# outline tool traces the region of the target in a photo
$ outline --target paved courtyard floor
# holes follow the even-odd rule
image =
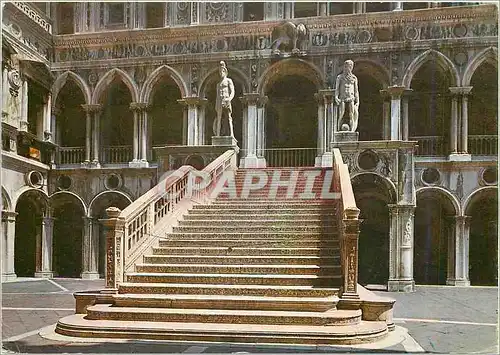
[[[388,340],[362,347],[319,347],[246,345],[232,344],[193,343],[146,341],[114,341],[86,339],[84,343],[70,338],[53,336],[53,328],[58,319],[74,313],[74,300],[72,293],[78,290],[96,290],[104,287],[104,280],[91,281],[76,279],[19,279],[14,282],[2,283],[2,353],[187,353],[323,353],[328,352],[345,353],[349,352],[372,353],[407,353],[418,352],[441,353],[470,353],[493,354],[498,353],[498,287],[458,287],[418,286],[415,293],[408,294],[379,291],[375,293],[396,299],[394,315],[397,327]]]

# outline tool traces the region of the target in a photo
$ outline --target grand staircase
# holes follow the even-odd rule
[[[338,200],[319,198],[332,187],[323,181],[328,169],[308,169],[300,170],[295,191],[288,190],[270,178],[279,173],[281,180],[289,180],[294,169],[261,169],[270,179],[263,189],[245,191],[244,185],[252,181],[248,177],[251,171],[240,169],[235,176],[235,184],[231,185],[210,204],[195,205],[168,234],[163,235],[150,254],[143,256],[142,262],[135,264],[135,270],[126,273],[126,281],[119,284],[117,294],[97,297],[94,303],[86,308],[86,315],[78,314],[64,318],[58,323],[56,331],[61,334],[76,336],[142,338],[170,340],[215,341],[252,343],[325,344],[356,343],[375,340],[384,337],[389,330],[386,321],[364,321],[361,307],[342,307],[341,293],[342,275],[340,259],[339,228],[335,218]],[[310,186],[305,177],[306,170],[319,175]],[[308,190],[316,197],[304,199],[304,190]]]

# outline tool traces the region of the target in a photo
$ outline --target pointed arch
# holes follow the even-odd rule
[[[454,210],[455,215],[462,215],[462,210],[460,204],[457,198],[451,193],[447,190],[441,187],[435,186],[428,186],[417,189],[416,193],[417,201],[419,196],[425,195],[429,196],[438,195],[444,197],[446,201],[450,203]]]
[[[126,85],[129,90],[133,102],[137,102],[139,97],[138,88],[134,81],[129,74],[118,68],[114,68],[109,71],[100,79],[95,88],[92,97],[92,104],[98,104],[104,92],[109,88],[112,83],[117,77]]]
[[[415,58],[410,64],[407,68],[402,80],[402,85],[406,87],[406,88],[410,88],[411,83],[414,76],[421,66],[428,61],[434,61],[449,75],[451,82],[451,86],[460,86],[460,80],[457,68],[455,66],[451,60],[442,53],[435,50],[431,49],[424,52]]]
[[[188,96],[188,89],[186,84],[180,73],[171,67],[166,65],[163,65],[153,71],[147,79],[144,84],[140,93],[140,101],[142,102],[149,103],[155,86],[165,75],[169,76],[177,85],[181,93],[181,97],[185,97]]]
[[[493,194],[496,196],[498,193],[498,187],[496,186],[484,186],[474,191],[464,200],[463,207],[464,215],[466,215],[467,216],[470,212],[470,206],[472,206],[477,200],[478,199],[485,195],[489,194]]]
[[[2,193],[2,210],[8,211],[12,211],[12,202],[10,197],[8,193],[4,187],[2,185],[1,189]]]
[[[249,80],[248,76],[244,74],[241,70],[229,65],[230,64],[226,63],[228,69],[229,75],[228,75],[233,81],[237,81],[241,86],[244,94],[250,92],[249,86],[250,87]],[[209,88],[207,87],[214,81],[214,77],[218,76],[218,72],[219,68],[215,67],[207,73],[201,81],[201,84],[198,91],[202,97],[206,97],[206,93]]]
[[[468,64],[464,72],[462,80],[462,86],[470,86],[471,80],[476,70],[479,66],[485,62],[489,62],[493,64],[498,70],[498,49],[494,47],[490,47],[485,49],[476,55]]]
[[[49,200],[52,206],[53,204],[55,199],[67,197],[69,197],[74,200],[78,201],[78,203],[81,207],[84,215],[86,216],[87,214],[87,210],[88,210],[86,205],[82,198],[76,194],[70,191],[59,191],[50,195]]]
[[[52,86],[51,93],[52,91],[52,103],[53,107],[55,107],[57,100],[58,95],[65,85],[68,79],[73,80],[76,84],[81,90],[86,104],[90,104],[91,100],[91,93],[90,89],[84,80],[77,74],[71,71],[67,71],[59,75]]]
[[[284,75],[297,75],[304,76],[314,84],[318,90],[323,86],[324,80],[322,71],[312,63],[309,62],[302,59],[292,58],[286,58],[288,59],[281,60],[268,67],[259,79],[259,85],[257,90],[261,95],[265,95],[265,91],[272,86],[274,82]]]
[[[356,59],[353,71],[355,75],[359,72],[369,75],[381,84],[383,88],[390,86],[390,77],[389,70],[380,63],[376,61],[366,58],[362,58],[360,59]]]

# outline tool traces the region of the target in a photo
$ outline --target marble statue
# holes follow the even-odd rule
[[[352,72],[355,63],[351,60],[345,60],[343,67],[343,72],[337,76],[335,88],[335,101],[339,108],[338,115],[338,121],[339,131],[347,131],[354,132],[357,130],[358,122],[359,95],[358,86],[358,79]]]
[[[228,71],[225,62],[221,60],[219,67],[219,74],[221,78],[220,82],[217,84],[216,101],[215,109],[216,111],[216,118],[213,127],[213,131],[215,136],[221,136],[221,121],[223,114],[227,115],[229,124],[230,136],[234,138],[234,134],[232,118],[232,109],[231,102],[234,97],[235,93],[234,85],[232,80],[227,77]]]

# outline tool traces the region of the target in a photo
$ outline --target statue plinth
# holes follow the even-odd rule
[[[212,145],[215,146],[237,146],[237,141],[234,137],[228,136],[212,136]]]
[[[334,132],[334,141],[337,142],[349,142],[358,141],[359,139],[359,134],[358,132],[344,131]]]

